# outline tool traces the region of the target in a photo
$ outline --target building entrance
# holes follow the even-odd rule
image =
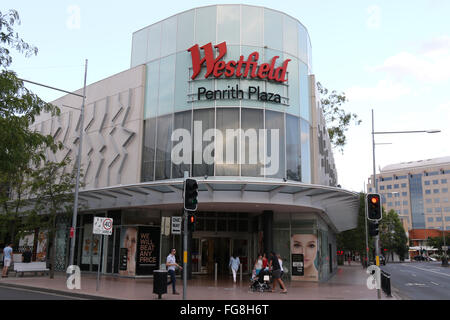
[[[217,277],[226,277],[230,275],[231,271],[229,267],[229,261],[231,256],[234,251],[241,261],[243,274],[249,272],[248,260],[249,250],[249,239],[244,239],[225,237],[201,237],[193,239],[192,258],[192,269],[193,273],[204,274],[214,277],[217,268]]]

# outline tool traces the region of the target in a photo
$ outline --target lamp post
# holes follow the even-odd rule
[[[390,134],[411,133],[437,133],[441,131],[435,129],[431,130],[425,130],[403,131],[393,131],[375,132],[374,125],[374,113],[372,108],[371,112],[372,118],[372,133],[373,155],[373,180],[375,188],[375,192],[378,193],[378,185],[376,177],[375,154],[375,134]],[[375,238],[375,242],[376,258],[375,260],[378,267],[379,267],[379,257],[380,253],[379,242],[379,236],[378,234]],[[381,298],[381,294],[380,289],[377,289],[378,296],[379,300]]]

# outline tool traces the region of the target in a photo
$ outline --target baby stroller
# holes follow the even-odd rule
[[[255,292],[257,291],[262,292],[271,290],[270,289],[270,272],[266,269],[262,269],[259,273],[258,275],[253,275],[251,279],[251,283],[250,287],[251,291]]]

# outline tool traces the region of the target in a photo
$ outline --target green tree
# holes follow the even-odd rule
[[[53,137],[49,135],[44,135],[30,130],[30,126],[41,112],[47,112],[55,115],[59,115],[59,109],[55,106],[45,102],[25,87],[23,83],[13,71],[9,70],[12,60],[10,53],[11,49],[23,54],[27,57],[37,54],[37,48],[23,41],[13,27],[20,22],[19,14],[14,9],[6,13],[0,12],[0,130],[0,209],[2,213],[0,217],[0,241],[16,240],[17,236],[16,229],[20,219],[19,212],[24,203],[23,198],[27,193],[26,182],[31,172],[31,167],[45,158],[45,151],[48,147],[53,151],[62,148],[62,144],[54,142]]]
[[[329,90],[322,86],[321,82],[317,82],[317,87],[321,97],[320,99],[324,116],[328,130],[330,141],[333,147],[338,148],[343,154],[343,149],[348,140],[345,133],[348,129],[353,119],[355,125],[359,125],[361,122],[356,114],[345,111],[342,107],[344,103],[348,101],[348,100],[344,93],[338,93],[334,90],[329,94]]]
[[[383,214],[383,218],[380,222],[380,247],[387,250],[386,258],[387,262],[394,252],[400,257],[401,261],[407,256],[408,252],[407,239],[405,231],[397,213],[393,210],[390,210],[387,214]]]
[[[33,195],[34,209],[25,217],[23,228],[26,230],[32,230],[38,228],[48,231],[48,238],[50,251],[50,279],[54,276],[56,253],[56,224],[58,216],[71,216],[73,208],[74,194],[76,175],[76,171],[64,172],[65,168],[70,164],[70,159],[67,158],[60,162],[44,161],[42,165],[31,172],[30,191]]]
[[[365,205],[365,194],[360,192],[360,204],[359,208],[358,217],[357,227],[354,229],[342,232],[337,235],[337,246],[338,250],[349,251],[355,251],[359,252],[362,258],[366,258],[366,229],[365,222],[366,224]],[[369,238],[368,244],[369,246],[369,254],[373,249],[373,241]]]

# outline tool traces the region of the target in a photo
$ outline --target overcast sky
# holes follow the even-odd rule
[[[347,190],[362,191],[372,169],[371,110],[375,113],[375,131],[392,131],[441,129],[441,134],[404,134],[376,135],[376,143],[391,143],[376,146],[376,167],[382,167],[395,163],[450,156],[450,28],[450,0],[393,1],[327,0],[309,1],[261,1],[241,2],[279,10],[296,18],[308,28],[312,44],[313,73],[326,88],[345,93],[349,100],[344,109],[357,114],[363,123],[347,132],[348,142],[342,155],[336,149],[334,153],[338,172],[338,182]],[[3,14],[9,9],[17,9],[23,23],[16,29],[24,40],[38,47],[39,54],[27,59],[15,54],[11,68],[21,77],[73,91],[82,87],[85,59],[89,60],[87,83],[92,83],[127,69],[130,65],[132,32],[185,10],[211,4],[238,3],[234,1],[113,1],[96,0],[92,1],[48,1],[2,0],[0,10]],[[59,93],[31,85],[26,85],[47,101],[57,99]]]

